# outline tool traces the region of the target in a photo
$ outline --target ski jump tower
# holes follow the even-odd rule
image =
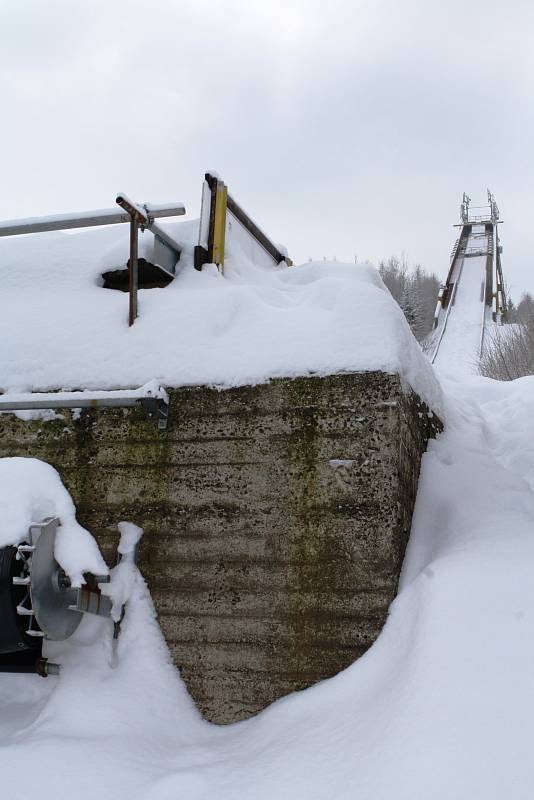
[[[499,210],[493,194],[487,189],[487,206],[471,207],[471,198],[464,192],[460,209],[461,222],[456,226],[460,228],[460,234],[455,243],[451,255],[451,262],[446,281],[440,287],[434,319],[434,334],[431,341],[430,362],[440,365],[457,361],[478,362],[483,352],[485,337],[491,324],[501,324],[506,320],[507,301],[501,263],[502,247],[498,236]]]

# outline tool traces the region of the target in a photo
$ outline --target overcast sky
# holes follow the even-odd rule
[[[276,241],[284,243],[296,261],[335,256],[340,260],[379,260],[396,252],[445,278],[463,191],[484,203],[488,185],[495,194],[502,216],[503,269],[516,299],[523,288],[534,291],[533,169],[534,165],[534,0],[485,1],[431,0],[301,0],[143,0],[0,0],[1,191],[0,219],[112,206],[118,190],[144,201],[183,200],[190,217],[198,216],[202,176],[207,169],[218,170],[234,196]]]

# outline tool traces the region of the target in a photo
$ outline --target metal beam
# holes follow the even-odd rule
[[[179,256],[183,249],[183,243],[177,240],[172,236],[160,225],[152,221],[147,225],[147,229],[149,230],[172,250],[176,252],[177,256]]]
[[[222,181],[218,181],[216,190],[213,241],[213,263],[217,264],[221,273],[224,268],[225,242],[226,218],[228,194],[227,186]]]
[[[200,269],[204,260],[220,264],[224,262],[224,253],[221,261],[218,260],[219,256],[216,239],[217,210],[222,209],[223,201],[219,199],[221,189],[225,188],[224,209],[225,217],[227,212],[235,217],[251,236],[271,257],[276,264],[285,261],[289,267],[293,263],[286,253],[282,253],[278,248],[256,224],[228,192],[224,182],[216,176],[206,172],[205,180],[211,192],[210,203],[210,211],[207,241],[205,241],[205,230],[200,232],[198,259],[196,269]],[[208,200],[203,189],[203,203],[201,221],[201,227],[207,217],[204,205]],[[206,250],[204,259],[201,250]]]
[[[143,393],[139,390],[85,392],[11,393],[0,395],[0,412],[73,408],[93,408],[134,407],[141,404],[150,417],[157,420],[159,429],[165,429],[167,425],[169,401],[167,393],[161,387],[157,393],[149,392]]]
[[[285,261],[290,265],[287,255],[282,254],[278,249],[255,223],[236,201],[229,194],[228,199],[228,211],[233,214],[236,218],[266,251],[272,257],[275,262],[279,263]]]
[[[0,237],[62,230],[116,224],[130,222],[131,218],[128,212],[112,208],[81,212],[77,212],[46,216],[2,221],[0,223]],[[171,204],[145,204],[141,207],[148,218],[147,226],[154,219],[164,217],[185,215],[185,206],[179,202]]]

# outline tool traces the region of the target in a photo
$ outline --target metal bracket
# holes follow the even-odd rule
[[[92,590],[84,586],[76,589],[76,595],[75,602],[68,606],[70,610],[86,613],[105,618],[110,618],[112,605],[111,599],[107,596],[102,594],[98,591]],[[95,585],[103,581],[95,581]]]
[[[140,402],[144,409],[152,420],[157,420],[159,430],[166,430],[169,416],[169,404],[165,401],[159,398],[150,397],[141,398]]]

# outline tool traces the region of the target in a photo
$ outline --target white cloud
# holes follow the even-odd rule
[[[0,94],[2,102],[3,191],[0,197],[1,218],[112,204],[118,187],[142,199],[183,199],[191,212],[197,214],[201,179],[206,167],[216,167],[252,214],[299,258],[336,254],[338,258],[383,257],[400,250],[440,273],[446,270],[459,198],[464,189],[482,200],[487,184],[494,190],[507,222],[502,233],[505,250],[504,266],[513,287],[534,289],[529,263],[534,234],[514,220],[531,213],[532,117],[534,5],[518,0],[505,8],[498,2],[355,0],[265,2],[258,0],[127,0],[46,0],[27,0],[0,8]]]

